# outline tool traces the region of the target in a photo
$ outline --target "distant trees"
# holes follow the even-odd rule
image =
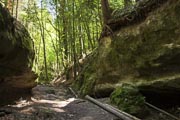
[[[73,71],[74,69],[73,74],[74,78],[76,77],[78,69],[79,64],[78,60],[82,58],[95,48],[97,44],[96,42],[99,36],[101,26],[100,23],[101,16],[100,16],[98,11],[100,11],[100,5],[96,3],[100,1],[99,0],[91,1],[87,1],[73,0],[75,1],[67,0],[62,0],[60,1],[54,0],[53,4],[55,7],[56,11],[56,15],[55,24],[54,22],[55,27],[58,32],[59,39],[59,43],[62,51],[59,52],[63,55],[60,57],[62,61],[61,62],[65,71],[67,71],[67,68],[72,65],[74,66]]]
[[[78,70],[80,65],[79,60],[84,58],[87,55],[95,48],[97,47],[97,40],[99,39],[101,30],[103,26],[103,21],[105,25],[111,17],[112,9],[114,6],[118,9],[121,4],[123,7],[125,0],[111,0],[111,3],[107,0],[84,0],[86,1],[78,0],[21,0],[4,0],[5,5],[9,10],[14,17],[18,18],[28,29],[31,35],[34,40],[35,46],[34,45],[36,55],[33,68],[39,75],[41,80],[47,80],[62,73],[63,70],[66,75],[68,68],[73,66],[73,74],[74,78],[78,74]],[[130,4],[130,0],[127,0],[126,5]]]
[[[5,7],[9,10],[9,12],[17,18],[18,16],[18,10],[19,4],[19,0],[4,0],[0,1],[1,2],[3,2]],[[15,12],[14,13],[14,11],[15,11]]]
[[[78,70],[80,65],[79,60],[85,59],[83,58],[87,55],[95,48],[97,47],[97,40],[100,34],[102,25],[101,20],[101,9],[100,4],[100,0],[89,1],[73,0],[41,0],[41,6],[39,2],[34,1],[36,0],[28,0],[26,4],[24,4],[26,7],[24,12],[18,12],[18,16],[28,29],[35,43],[35,50],[36,54],[34,64],[34,70],[40,75],[39,79],[46,81],[46,80],[63,73],[65,70],[64,74],[68,74],[68,68],[71,67],[73,68],[71,73],[74,78],[78,75]]]

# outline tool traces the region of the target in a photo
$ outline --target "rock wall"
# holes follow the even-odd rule
[[[88,65],[85,65],[83,70],[76,81],[74,83],[74,88],[82,95],[90,94],[98,97],[109,96],[112,91],[118,86],[120,86],[124,83],[132,84],[137,86],[143,94],[154,95],[159,96],[159,95],[172,97],[172,98],[176,99],[176,97],[180,96],[180,0],[168,0],[167,2],[161,5],[157,9],[150,12],[144,20],[138,23],[128,26],[122,28],[118,31],[114,32],[113,35],[104,37],[99,41],[101,42],[98,49],[95,53],[95,56]]]
[[[33,42],[28,32],[23,25],[10,15],[10,14],[0,3],[0,104],[4,101],[8,101],[13,99],[14,98],[18,98],[18,96],[22,94],[19,93],[23,93],[34,86],[35,86],[35,82],[34,81],[36,77],[36,76],[31,70],[32,65],[34,57],[34,53]]]

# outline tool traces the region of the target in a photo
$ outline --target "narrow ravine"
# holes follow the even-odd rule
[[[180,37],[180,0],[82,0],[20,0],[0,0],[0,120],[180,120]]]

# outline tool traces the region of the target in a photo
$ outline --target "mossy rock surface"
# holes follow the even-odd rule
[[[72,87],[79,92],[82,97],[89,94],[90,95],[92,95],[94,93],[94,89],[97,77],[96,73],[94,71],[95,67],[96,69],[94,61],[94,59],[92,59],[97,57],[97,51],[96,51],[90,55],[92,57],[88,58],[86,59],[88,60],[85,60],[89,62],[85,62],[87,64],[84,64],[83,68],[79,75],[77,79],[73,84]]]
[[[33,41],[25,27],[18,21],[10,15],[6,8],[4,8],[0,3],[0,105],[5,102],[7,101],[11,101],[20,97],[25,93],[29,93],[30,89],[36,85],[35,81],[36,77],[37,77],[35,73],[31,70],[34,58],[34,48]]]
[[[98,49],[96,49],[96,55],[91,60],[88,64],[86,64],[83,71],[80,75],[75,83],[78,88],[77,90],[81,93],[92,94],[98,93],[98,95],[103,94],[103,90],[107,93],[111,93],[114,88],[120,84],[126,83],[130,83],[134,85],[144,87],[140,90],[152,91],[160,93],[168,93],[169,89],[173,93],[177,93],[180,89],[180,85],[175,83],[179,83],[180,67],[180,25],[179,18],[180,14],[179,10],[180,2],[179,0],[170,1],[172,0],[167,0],[167,2],[161,5],[157,9],[150,12],[146,18],[142,21],[138,23],[131,25],[121,27],[119,31],[114,32],[112,36],[107,36],[101,39]],[[159,83],[164,83],[163,86]],[[174,83],[175,85],[169,86]]]
[[[134,115],[140,114],[144,112],[145,104],[145,97],[139,93],[139,90],[135,87],[131,85],[127,84],[124,84],[120,87],[116,88],[113,92],[110,97],[111,103],[117,105],[119,109]]]
[[[24,26],[21,23],[11,16],[7,9],[3,8],[1,4],[0,5],[0,49],[0,78],[5,77],[20,74],[24,71],[23,70],[31,69],[33,63],[34,57],[34,48],[33,41],[30,36],[28,32]]]

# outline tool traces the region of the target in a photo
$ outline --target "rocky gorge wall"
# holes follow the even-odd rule
[[[100,42],[99,48],[94,52],[94,56],[89,63],[85,65],[81,73],[78,77],[78,79],[74,82],[73,87],[82,95],[89,94],[98,97],[102,97],[109,96],[116,87],[120,86],[125,83],[132,84],[138,87],[141,92],[145,95],[154,95],[159,101],[163,100],[163,97],[168,98],[172,100],[178,100],[180,95],[180,0],[169,0],[160,6],[156,9],[149,13],[145,19],[139,23],[138,23],[124,27],[110,35],[102,38]]]
[[[35,74],[31,69],[32,67],[34,56],[33,40],[31,38],[28,32],[23,25],[10,15],[10,14],[7,9],[5,9],[0,3],[0,104],[3,104],[4,101],[7,102],[20,97],[22,93],[23,94],[30,90],[34,85],[35,87],[35,80],[37,76]]]

